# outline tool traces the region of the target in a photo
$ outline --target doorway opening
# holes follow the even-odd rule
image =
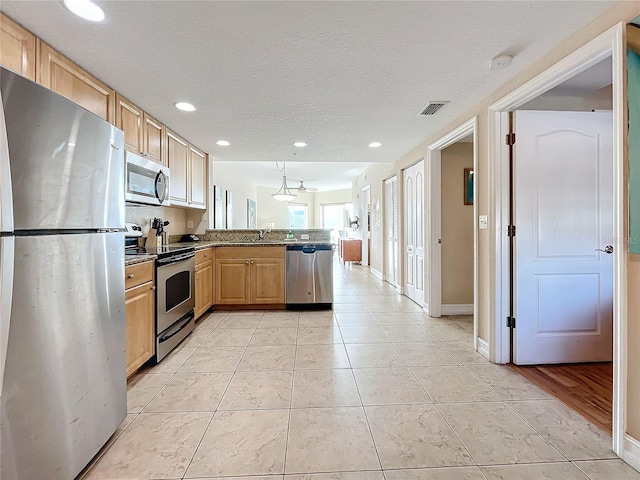
[[[478,251],[477,224],[476,174],[478,158],[477,149],[477,117],[474,117],[435,142],[428,147],[428,177],[430,194],[427,199],[427,209],[429,216],[427,237],[428,273],[428,292],[427,313],[434,318],[443,315],[472,315],[474,328],[474,348],[488,358],[488,343],[482,340],[478,343],[477,300]]]
[[[371,217],[370,212],[371,208],[370,193],[370,184],[362,189],[362,236],[361,259],[361,266],[370,266],[370,253]]]
[[[625,280],[623,214],[623,137],[622,28],[620,24],[584,46],[489,108],[489,191],[491,195],[489,217],[495,219],[495,229],[490,232],[492,246],[492,289],[491,359],[498,363],[536,364],[597,361],[606,358],[613,361],[613,450],[621,456],[624,435],[621,392],[623,340],[620,335],[621,309],[624,305]],[[606,72],[608,82],[594,89],[593,73]],[[609,118],[601,123],[602,130],[585,123],[585,118]],[[527,126],[529,117],[545,116],[540,128]],[[593,105],[599,101],[607,102],[609,112],[597,112],[608,109]],[[524,109],[556,111],[552,113],[528,112]],[[612,256],[605,252],[610,243],[613,249]],[[596,354],[589,345],[599,343]],[[567,112],[586,109],[575,116]],[[592,89],[588,95],[583,91],[588,84]],[[534,155],[532,159],[525,158],[526,150]],[[604,191],[608,177],[609,191]],[[581,270],[580,263],[589,265]]]

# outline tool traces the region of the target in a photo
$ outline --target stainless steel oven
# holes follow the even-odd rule
[[[195,323],[194,313],[195,301],[194,293],[195,277],[195,253],[193,248],[173,250],[169,247],[169,251],[160,253],[156,262],[156,277],[157,285],[156,308],[156,361],[160,361],[193,330]]]

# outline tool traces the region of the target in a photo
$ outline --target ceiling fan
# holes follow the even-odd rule
[[[315,187],[306,187],[303,180],[300,180],[292,179],[293,181],[300,182],[300,184],[297,188],[298,193],[316,192],[319,190]]]

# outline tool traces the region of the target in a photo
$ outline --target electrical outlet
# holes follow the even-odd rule
[[[309,234],[301,234],[301,240],[309,240]]]
[[[193,220],[187,220],[187,228],[193,228],[194,224],[193,225]]]

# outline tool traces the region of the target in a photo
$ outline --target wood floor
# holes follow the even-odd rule
[[[601,363],[554,365],[522,366],[510,365],[514,370],[579,413],[599,428],[611,435],[612,427],[613,366],[611,362]]]

